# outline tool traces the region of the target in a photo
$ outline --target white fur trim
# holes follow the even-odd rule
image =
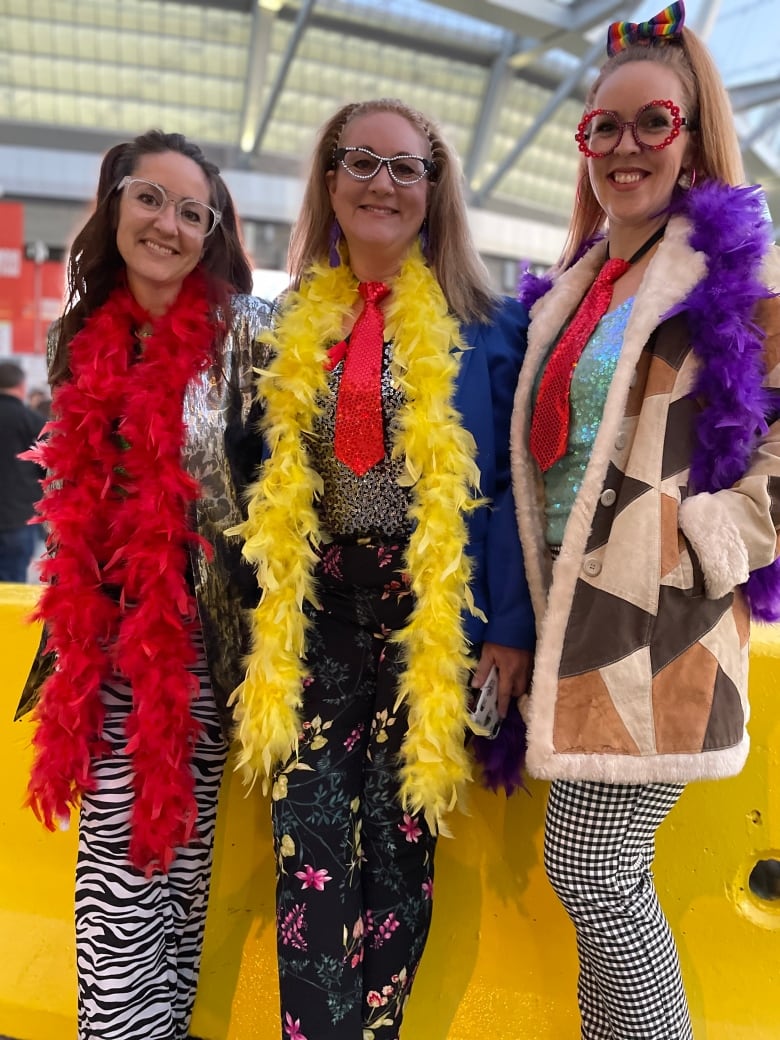
[[[706,596],[718,600],[749,579],[749,560],[747,548],[737,527],[716,493],[703,492],[684,500],[679,511],[680,528],[691,543],[704,572]]]
[[[697,780],[720,779],[736,775],[743,769],[749,750],[749,737],[745,731],[742,741],[733,747],[689,754],[641,756],[594,754],[572,754],[540,753],[539,747],[529,748],[525,764],[530,775],[536,778],[551,780],[560,779],[614,783],[685,783]]]
[[[762,279],[769,288],[776,292],[780,291],[780,247],[772,246],[765,256],[762,268]]]

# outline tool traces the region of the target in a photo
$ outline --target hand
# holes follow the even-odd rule
[[[495,664],[498,674],[498,694],[499,712],[502,718],[506,717],[509,706],[510,699],[520,697],[529,691],[534,654],[530,651],[484,642],[479,662],[471,683],[472,688],[479,688],[484,684],[491,669]]]

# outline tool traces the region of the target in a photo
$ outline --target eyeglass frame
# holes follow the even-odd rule
[[[333,155],[332,166],[341,165],[350,176],[359,181],[367,181],[373,179],[381,171],[382,163],[386,165],[389,175],[393,182],[403,187],[411,186],[418,183],[427,176],[431,180],[436,171],[436,166],[433,161],[422,156],[410,153],[404,153],[388,157],[384,157],[363,146],[342,146],[334,149]],[[394,175],[390,163],[405,159],[416,159],[423,163],[423,173],[414,180],[401,181]],[[348,153],[357,151],[365,153],[378,162],[377,168],[370,174],[359,174],[350,169],[345,162],[345,158]]]
[[[612,154],[619,146],[622,141],[626,127],[631,127],[632,136],[637,146],[642,150],[659,151],[669,146],[679,135],[682,128],[694,129],[691,121],[680,115],[680,107],[669,99],[656,99],[643,105],[636,111],[634,121],[621,121],[617,113],[613,110],[597,108],[583,115],[574,136],[578,144],[578,150],[588,158],[603,158]],[[672,116],[672,130],[662,143],[651,145],[640,140],[637,133],[637,124],[643,112],[654,107],[660,107],[668,109]],[[614,117],[616,125],[619,129],[618,138],[611,149],[601,152],[595,152],[587,145],[584,130],[590,119],[599,115],[609,115]]]
[[[173,205],[180,230],[187,234],[204,239],[208,238],[216,229],[222,218],[222,213],[209,204],[190,196],[180,196],[176,199],[173,193],[158,183],[145,178],[135,177],[126,174],[118,184],[116,190],[118,192],[123,190],[133,183],[147,184],[159,190],[163,197],[163,203],[159,212],[163,212],[165,208],[169,203]],[[212,227],[202,235],[198,230],[187,224],[180,221],[181,207],[185,202],[192,202],[204,207],[212,213],[214,220]]]

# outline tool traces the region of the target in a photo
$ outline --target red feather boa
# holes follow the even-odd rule
[[[49,526],[51,555],[42,566],[44,589],[34,617],[45,622],[49,635],[47,649],[56,652],[57,668],[44,684],[36,711],[35,751],[27,802],[50,830],[68,816],[83,792],[94,788],[90,761],[108,752],[100,737],[104,712],[100,696],[101,683],[116,670],[133,688],[133,708],[127,723],[128,751],[133,760],[134,790],[130,860],[148,874],[169,869],[177,846],[185,845],[193,835],[197,812],[190,759],[199,729],[189,710],[198,685],[188,668],[196,658],[188,630],[197,610],[186,580],[187,545],[200,537],[188,529],[188,509],[200,492],[198,483],[181,467],[181,454],[185,437],[182,409],[186,385],[212,361],[215,332],[203,276],[196,271],[186,280],[173,306],[163,317],[152,319],[122,286],[89,319],[70,344],[71,379],[54,390],[51,422],[32,456],[48,470],[39,512]],[[134,330],[146,324],[153,327],[142,358],[136,358]]]

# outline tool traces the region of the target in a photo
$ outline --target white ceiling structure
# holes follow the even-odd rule
[[[155,125],[196,139],[223,168],[280,178],[298,176],[317,129],[344,101],[395,95],[436,118],[462,158],[472,212],[536,220],[560,229],[566,222],[573,196],[577,155],[573,138],[587,84],[605,53],[606,25],[616,18],[648,18],[662,4],[585,0],[220,0],[0,0],[0,160],[21,149],[100,154],[113,144]],[[688,0],[688,23],[709,41],[730,91],[750,179],[765,186],[776,229],[780,235],[780,4],[775,0]]]

